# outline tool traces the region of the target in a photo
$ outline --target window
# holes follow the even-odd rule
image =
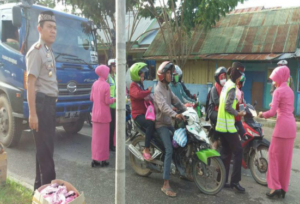
[[[19,33],[18,28],[17,28],[12,25],[12,21],[8,20],[3,20],[2,23],[2,32],[1,41],[5,44],[14,49],[19,51],[20,50],[19,37]]]

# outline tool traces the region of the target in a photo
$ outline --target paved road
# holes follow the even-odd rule
[[[126,157],[126,203],[131,204],[139,204],[168,203],[177,204],[188,203],[192,204],[197,203],[216,203],[229,204],[233,203],[248,204],[262,204],[275,203],[300,204],[300,159],[300,149],[294,149],[293,167],[291,174],[290,191],[287,195],[285,201],[271,201],[264,196],[268,189],[255,183],[248,170],[243,172],[243,176],[241,184],[246,188],[247,192],[242,195],[237,193],[232,190],[224,189],[216,196],[208,196],[200,193],[194,184],[190,182],[180,180],[175,177],[171,177],[172,187],[179,193],[177,198],[169,198],[160,192],[160,188],[162,184],[162,174],[153,174],[148,178],[143,178],[136,175],[132,170],[129,164],[128,157],[128,151]],[[79,190],[84,192],[87,204],[114,204],[114,181],[115,153],[110,153],[110,166],[106,168],[92,169],[90,166],[91,158],[90,160],[91,128],[86,125],[79,134],[71,136],[66,135],[62,129],[58,128],[56,132],[55,153],[55,158],[57,178],[65,180],[70,182]],[[9,175],[27,184],[32,185],[34,181],[35,169],[35,150],[33,138],[30,132],[24,132],[19,147],[12,149],[6,149],[8,156],[8,167]],[[270,134],[271,129],[265,129],[265,134]]]

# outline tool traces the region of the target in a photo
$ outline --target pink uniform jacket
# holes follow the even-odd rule
[[[92,87],[91,95],[90,96],[90,100],[93,102],[92,119],[93,122],[104,123],[109,123],[111,120],[110,108],[109,105],[115,102],[115,99],[110,97],[110,87],[108,83],[106,81],[109,73],[109,69],[106,65],[101,65],[96,68],[96,73],[99,77],[100,78],[96,81],[95,81]]]
[[[280,86],[274,91],[270,110],[263,113],[263,118],[269,118],[275,116],[277,111],[277,119],[275,127],[273,134],[273,137],[284,138],[291,138],[291,139],[296,137],[296,122],[293,114],[294,110],[294,94],[291,88],[287,84],[290,74],[289,68],[285,66],[279,67],[274,70],[271,75],[270,78]]]

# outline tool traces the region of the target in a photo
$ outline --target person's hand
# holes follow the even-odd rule
[[[193,104],[189,103],[184,104],[185,107],[193,107]]]
[[[175,107],[171,108],[174,110],[172,111],[178,112],[178,109]]]
[[[38,131],[38,119],[37,114],[30,114],[29,117],[29,123],[30,129],[35,130],[37,133]]]
[[[270,103],[269,105],[271,108],[272,104],[272,103]]]
[[[259,118],[263,118],[263,112],[259,112],[258,116]]]
[[[177,119],[185,121],[185,117],[181,114],[178,114],[174,117]]]
[[[197,100],[197,98],[196,94],[195,95],[194,93],[192,98],[195,100]]]
[[[246,114],[246,112],[244,111],[240,111],[239,113],[238,111],[238,116],[245,116]]]
[[[152,92],[150,91],[152,91],[152,87],[150,87],[152,86],[148,87],[148,91]]]

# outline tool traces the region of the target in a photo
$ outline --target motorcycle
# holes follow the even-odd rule
[[[247,134],[241,137],[241,141],[243,150],[243,155],[242,166],[245,170],[249,168],[254,179],[258,183],[262,185],[267,185],[266,176],[267,171],[268,167],[268,151],[270,144],[270,142],[264,138],[262,126],[261,124],[256,122],[254,119],[257,115],[255,108],[257,102],[255,102],[253,107],[251,104],[247,104],[245,108],[246,115],[244,117],[243,126]],[[212,138],[215,133],[215,124],[212,124],[212,126],[209,130],[208,137]]]
[[[187,144],[183,147],[174,148],[173,155],[174,160],[171,165],[171,174],[184,177],[194,181],[199,190],[204,193],[210,195],[214,195],[220,192],[225,184],[226,170],[220,158],[220,155],[217,151],[210,149],[209,141],[202,125],[196,111],[192,108],[187,108],[187,110],[181,114],[186,118],[186,122],[180,122],[176,121],[175,127],[185,128],[187,135]],[[138,134],[132,138],[131,143],[128,147],[130,153],[129,155],[131,167],[138,175],[146,177],[153,173],[163,173],[164,161],[164,147],[162,142],[157,133],[154,134],[150,147],[150,152],[153,158],[149,161],[144,160],[142,153],[144,148],[145,136],[145,131],[141,128],[137,126]]]
[[[250,168],[251,173],[256,182],[262,185],[267,185],[266,175],[268,168],[268,152],[270,144],[269,140],[264,139],[263,129],[261,124],[256,122],[253,118],[257,116],[257,113],[255,109],[256,104],[255,102],[254,106],[247,104],[245,108],[246,116],[245,114],[244,119],[243,126],[246,132],[246,134],[241,139],[243,150],[243,158],[242,165],[244,169]]]
[[[131,111],[130,103],[129,105],[127,102],[126,107],[126,138],[127,140],[133,136],[133,132],[134,128],[132,120]]]

